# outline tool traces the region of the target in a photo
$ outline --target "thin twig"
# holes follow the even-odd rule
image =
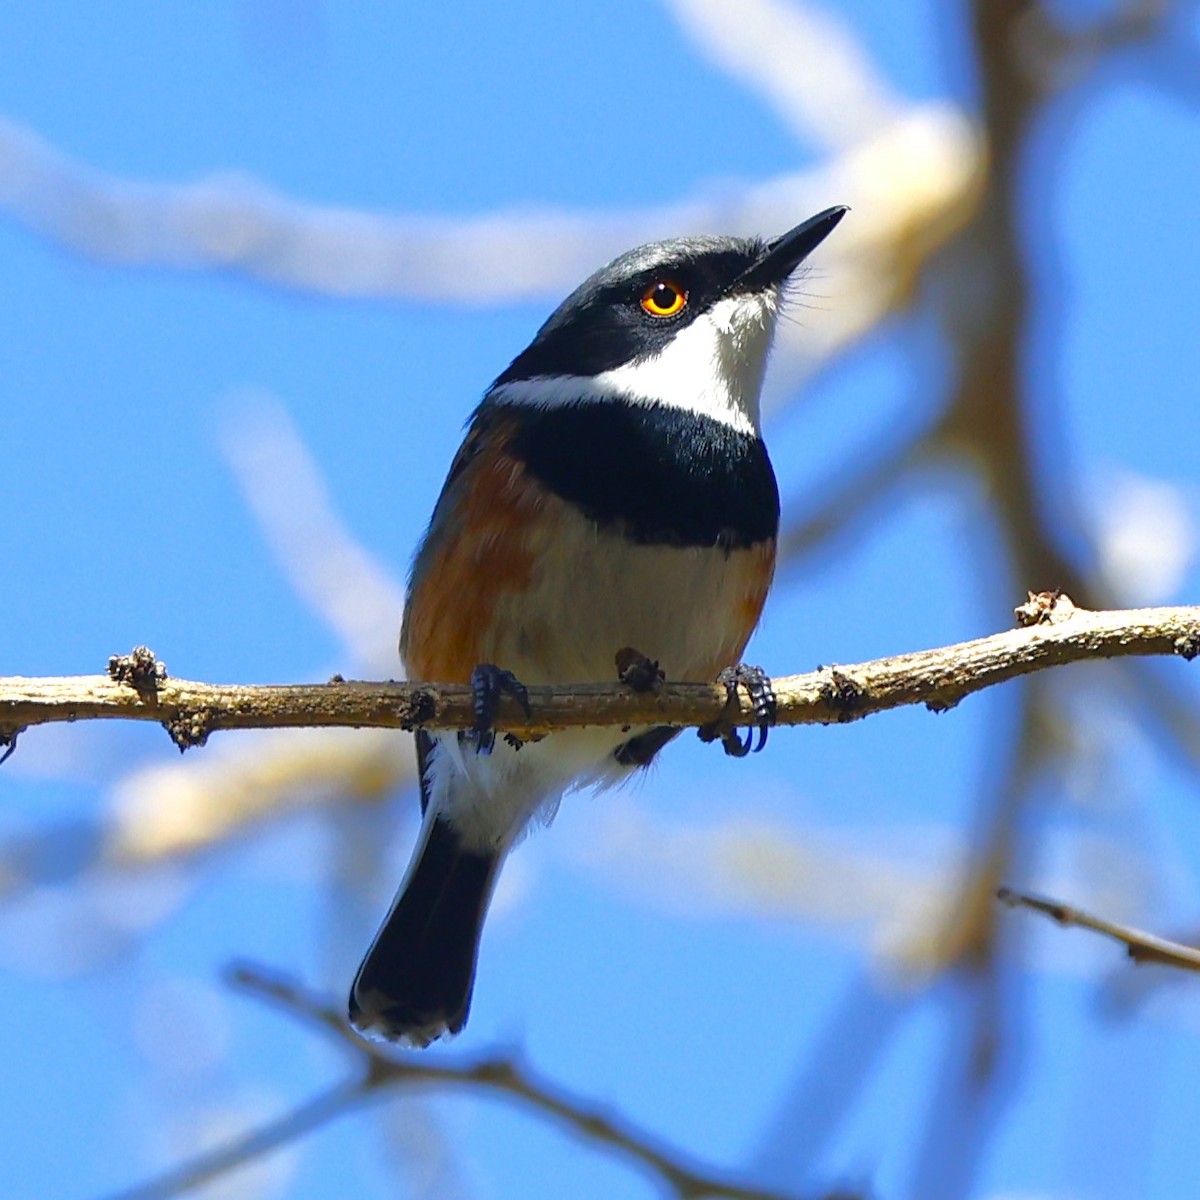
[[[349,1031],[341,1010],[292,984],[252,966],[240,965],[231,972],[231,982],[251,995],[266,1000],[334,1040],[356,1060],[357,1069],[347,1080],[284,1116],[141,1185],[115,1195],[108,1200],[169,1200],[295,1139],[355,1108],[402,1087],[443,1085],[489,1089],[558,1121],[580,1137],[607,1147],[630,1159],[668,1187],[677,1200],[789,1200],[783,1193],[725,1181],[685,1163],[680,1155],[655,1143],[649,1135],[537,1077],[510,1054],[493,1054],[454,1064],[360,1039]]]
[[[781,1193],[721,1182],[684,1165],[677,1157],[653,1143],[650,1137],[532,1074],[510,1054],[488,1054],[460,1064],[434,1060],[423,1054],[400,1051],[383,1043],[363,1041],[350,1032],[340,1009],[280,978],[244,964],[232,976],[237,985],[251,995],[266,999],[294,1018],[310,1024],[356,1054],[363,1065],[361,1088],[375,1091],[402,1085],[425,1084],[475,1085],[493,1089],[561,1121],[579,1135],[605,1144],[632,1158],[665,1181],[682,1200],[703,1197],[725,1197],[731,1200],[780,1200]]]
[[[793,569],[815,552],[828,553],[833,546],[877,510],[921,466],[929,464],[936,448],[936,425],[933,430],[922,428],[914,433],[905,433],[898,442],[894,429],[887,430],[887,447],[860,447],[854,456],[859,469],[849,472],[839,463],[835,477],[824,481],[814,493],[784,507],[803,514],[803,518],[781,529],[778,550],[781,571]]]
[[[287,1114],[208,1152],[199,1155],[190,1161],[146,1182],[110,1195],[106,1200],[166,1200],[186,1193],[291,1142],[373,1098],[358,1080],[348,1080],[297,1107]]]
[[[1088,929],[1125,945],[1129,957],[1136,963],[1155,963],[1200,973],[1200,950],[1124,925],[1096,916],[1062,902],[1004,887],[997,892],[997,898],[1011,907],[1024,907],[1048,917],[1062,925]]]

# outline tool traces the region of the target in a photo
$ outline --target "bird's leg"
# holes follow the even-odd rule
[[[724,717],[698,729],[698,736],[705,742],[720,740],[725,753],[733,757],[744,757],[752,751],[761,751],[766,744],[769,727],[775,722],[777,702],[769,677],[761,667],[740,663],[719,673],[716,682],[726,688],[729,705],[736,704],[738,686],[744,686],[753,706],[756,722],[743,742],[736,727]]]
[[[532,716],[527,690],[512,672],[490,664],[479,664],[473,669],[470,682],[473,694],[474,725],[468,735],[474,739],[477,753],[489,754],[494,746],[495,736],[494,725],[501,697],[506,693],[518,701],[527,717]],[[514,735],[508,733],[504,739],[516,750],[524,743]]]

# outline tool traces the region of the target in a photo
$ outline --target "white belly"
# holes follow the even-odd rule
[[[737,661],[755,623],[772,574],[773,550],[766,546],[728,552],[716,547],[643,546],[598,528],[571,506],[558,501],[529,544],[534,565],[528,586],[501,595],[480,645],[481,660],[511,671],[528,684],[616,681],[616,652],[628,646],[659,662],[669,680],[707,681]],[[630,773],[612,757],[616,747],[645,730],[599,727],[558,733],[516,749],[498,737],[490,754],[477,754],[473,743],[450,732],[439,735],[428,778],[432,809],[448,814],[469,845],[503,851],[535,815],[549,821],[563,792],[573,787],[616,782]]]
[[[593,682],[616,679],[615,654],[628,646],[659,662],[670,680],[705,681],[738,658],[758,611],[747,619],[748,596],[764,594],[771,570],[763,549],[726,551],[713,547],[643,546],[631,542],[615,533],[604,531],[564,504],[540,546],[534,546],[537,566],[529,589],[503,598],[497,606],[488,658],[529,683]]]

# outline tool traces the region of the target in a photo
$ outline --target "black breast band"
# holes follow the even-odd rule
[[[600,526],[618,526],[624,534],[641,543],[680,546],[717,546],[731,551],[776,537],[779,521],[779,499],[775,476],[762,439],[709,417],[666,406],[607,400],[542,407],[525,404],[485,406],[475,418],[485,422],[490,414],[516,424],[507,448],[543,486],[579,507]]]

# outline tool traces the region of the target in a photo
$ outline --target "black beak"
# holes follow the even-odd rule
[[[834,229],[849,209],[845,206],[835,206],[817,214],[768,244],[762,256],[735,281],[731,290],[737,292],[755,292],[784,282],[790,275]]]

